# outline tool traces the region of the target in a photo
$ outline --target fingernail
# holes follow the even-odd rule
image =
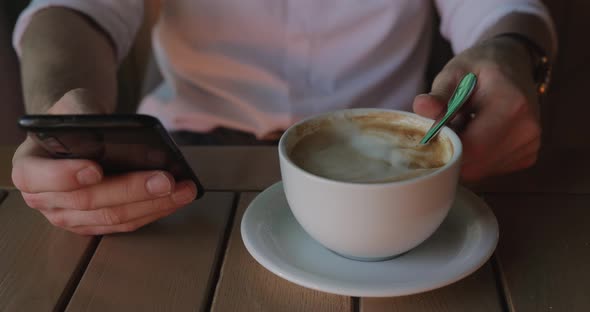
[[[101,178],[101,176],[97,169],[93,167],[87,167],[83,169],[82,169],[77,172],[76,177],[78,181],[81,185],[91,185],[100,182]]]
[[[161,196],[168,195],[171,191],[172,186],[170,181],[168,177],[162,173],[157,173],[149,178],[146,183],[146,188],[149,193],[153,195]]]
[[[172,198],[173,201],[178,204],[186,204],[191,202],[196,196],[196,188],[192,182],[188,182],[188,183],[183,184],[177,191],[173,193]]]

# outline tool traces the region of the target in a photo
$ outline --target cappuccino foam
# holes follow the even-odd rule
[[[429,173],[444,165],[451,158],[452,150],[450,142],[445,142],[438,137],[427,145],[417,144],[424,133],[424,129],[406,122],[397,115],[379,114],[374,116],[368,115],[339,118],[333,118],[324,122],[312,132],[305,135],[296,142],[291,150],[290,156],[294,163],[304,170],[316,175],[330,179],[349,182],[367,183],[392,182],[411,178]]]

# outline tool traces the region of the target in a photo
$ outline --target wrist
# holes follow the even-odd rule
[[[45,97],[39,95],[32,97],[32,101],[31,105],[27,105],[27,113],[32,114],[108,114],[113,113],[115,107],[108,107],[101,105],[94,92],[85,88],[75,88],[63,93],[59,98],[55,99],[51,96],[51,100]]]
[[[546,51],[526,36],[519,33],[504,33],[496,35],[493,39],[507,41],[511,41],[515,44],[518,44],[525,51],[528,57],[528,61],[530,64],[532,77],[536,85],[537,92],[540,96],[546,93],[549,85],[551,75],[552,65],[549,57]]]
[[[109,112],[114,110],[116,104],[117,76],[117,65],[113,49],[108,40],[79,14],[67,9],[55,8],[49,8],[41,11],[34,16],[23,35],[21,42],[21,72],[23,93],[27,112],[40,114],[48,112],[59,101],[66,95],[78,94],[72,90],[85,89],[95,95],[95,100],[77,105],[72,105],[72,110],[86,112]]]

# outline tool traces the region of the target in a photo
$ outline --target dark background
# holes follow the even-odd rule
[[[555,21],[559,39],[559,53],[554,68],[552,83],[549,94],[542,105],[543,140],[545,146],[560,147],[577,147],[590,144],[589,132],[583,128],[590,115],[590,101],[587,96],[590,79],[590,35],[590,0],[545,0]],[[27,0],[3,0],[0,5],[0,144],[19,144],[25,136],[16,126],[16,120],[23,112],[18,63],[11,44],[11,34],[14,23],[20,12],[28,4]],[[145,23],[140,31],[133,48],[119,70],[119,108],[121,112],[130,112],[134,110],[145,88],[144,79],[145,73],[153,69],[150,59],[150,28],[156,20],[159,0],[146,0]],[[438,71],[451,55],[448,44],[441,37],[435,37],[429,70],[429,77]]]

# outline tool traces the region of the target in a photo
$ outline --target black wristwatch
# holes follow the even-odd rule
[[[523,44],[527,49],[532,61],[533,73],[533,78],[536,84],[537,91],[540,96],[546,94],[550,83],[552,69],[552,65],[548,55],[540,46],[526,36],[519,33],[503,33],[494,37],[507,37],[515,40]]]

